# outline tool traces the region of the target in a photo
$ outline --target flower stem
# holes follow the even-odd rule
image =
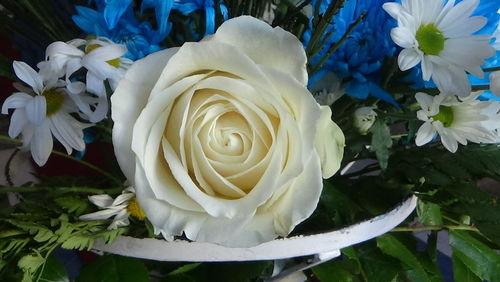
[[[432,226],[412,227],[397,227],[392,230],[392,232],[409,232],[430,231],[437,231],[445,229],[452,230],[464,230],[478,232],[480,231],[475,227],[474,226],[462,225],[441,225],[439,226]]]
[[[72,160],[90,168],[109,178],[110,179],[120,186],[122,185],[122,181],[115,177],[111,174],[90,163],[76,158],[72,156],[65,153],[59,151],[53,150],[52,153],[59,156]]]
[[[50,191],[54,191],[76,193],[101,194],[116,194],[120,193],[123,189],[122,187],[117,187],[105,189],[96,188],[88,187],[48,187],[26,186],[17,187],[9,186],[0,187],[0,194],[5,193],[12,192],[27,193],[31,192]]]
[[[497,67],[486,68],[482,70],[485,72],[491,72],[498,71],[500,70],[500,66],[495,66]]]
[[[408,91],[404,91],[400,93],[405,94],[414,94],[420,92],[427,93],[425,94],[437,95],[440,93],[439,89],[435,88],[421,88],[417,89],[412,89]],[[490,89],[489,85],[474,85],[471,87],[471,91],[479,91],[488,90]]]

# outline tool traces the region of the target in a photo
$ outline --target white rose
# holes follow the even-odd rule
[[[124,173],[136,190],[137,198],[147,217],[155,227],[155,232],[160,233],[168,240],[183,234],[191,240],[216,243],[228,246],[251,246],[289,234],[296,225],[311,215],[317,204],[322,188],[322,177],[329,177],[338,170],[343,151],[344,139],[342,131],[331,121],[329,107],[321,109],[307,89],[306,55],[300,42],[291,34],[279,28],[272,28],[263,22],[247,16],[227,20],[215,34],[197,43],[185,43],[181,48],[173,48],[158,52],[134,63],[112,97],[113,139],[117,159]]]

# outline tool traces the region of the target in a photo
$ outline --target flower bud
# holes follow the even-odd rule
[[[374,111],[375,107],[362,107],[357,109],[354,113],[354,118],[353,123],[354,125],[362,135],[366,135],[368,131],[376,120],[377,113]]]

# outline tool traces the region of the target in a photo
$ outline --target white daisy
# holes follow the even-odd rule
[[[140,219],[144,219],[145,215],[138,203],[135,197],[135,191],[132,187],[128,187],[115,199],[106,194],[89,196],[89,200],[95,205],[103,210],[80,216],[80,220],[88,221],[105,220],[114,217],[112,222],[108,227],[108,229],[115,229],[119,227],[130,225],[129,218],[130,215]]]
[[[86,44],[85,51],[86,55],[81,59],[81,65],[87,69],[86,83],[88,91],[99,96],[102,96],[106,94],[104,80],[108,80],[111,88],[114,92],[118,83],[132,63],[130,59],[120,57],[127,53],[127,49],[124,45],[116,44],[109,40],[110,39],[100,37],[96,39],[88,41]]]
[[[107,78],[113,91],[118,83],[132,62],[131,60],[125,58],[121,58],[127,51],[126,47],[122,45],[113,43],[109,40],[105,38],[98,38],[93,40],[88,41],[81,39],[76,39],[66,42],[54,42],[47,47],[46,52],[46,61],[39,63],[40,73],[54,74],[60,77],[65,76],[68,91],[75,103],[82,113],[92,122],[98,122],[105,118],[108,111],[108,101],[104,82]],[[72,80],[72,75],[82,68],[87,69],[86,79],[86,83]],[[97,96],[92,98],[84,93],[86,91]]]
[[[386,3],[382,6],[390,15],[398,21],[398,27],[392,29],[391,34],[393,41],[404,49],[399,55],[398,63],[401,70],[408,70],[420,63],[424,80],[432,79],[441,92],[450,92],[462,97],[470,95],[471,87],[466,74],[468,72],[482,78],[484,74],[480,66],[484,63],[484,59],[494,56],[494,50],[489,44],[491,36],[487,35],[471,35],[487,24],[487,18],[480,16],[470,16],[478,6],[479,0],[465,0],[455,5],[455,0],[448,0],[445,5],[445,0],[402,0],[402,5],[397,3]]]
[[[496,131],[500,123],[500,103],[493,101],[480,101],[476,99],[482,92],[475,92],[464,98],[457,98],[456,96],[442,93],[434,97],[424,93],[417,93],[415,96],[422,109],[417,112],[417,118],[425,122],[417,131],[416,145],[421,146],[431,141],[435,137],[436,133],[439,134],[441,141],[445,148],[454,153],[458,147],[458,143],[466,146],[468,141],[476,143],[498,143],[498,137]]]
[[[86,146],[83,140],[83,129],[92,125],[82,123],[74,119],[69,113],[78,111],[70,98],[69,100],[64,88],[65,82],[54,77],[46,76],[45,83],[43,77],[24,62],[14,61],[13,66],[15,72],[18,77],[32,88],[31,93],[19,92],[15,93],[6,99],[2,107],[2,114],[8,114],[8,109],[15,109],[11,119],[8,133],[10,137],[14,138],[22,133],[23,146],[30,149],[33,159],[39,166],[43,166],[48,159],[53,147],[53,140],[51,134],[64,146],[68,154],[71,154],[73,148],[82,152]]]

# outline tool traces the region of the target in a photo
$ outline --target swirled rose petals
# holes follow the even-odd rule
[[[306,56],[300,43],[294,36],[279,28],[273,28],[251,17],[238,17],[225,22],[214,36],[197,43],[186,43],[182,47],[153,54],[135,63],[112,97],[114,127],[113,136],[117,158],[126,176],[136,189],[137,199],[154,228],[168,240],[183,235],[192,240],[210,242],[231,246],[252,246],[290,233],[296,225],[311,215],[317,204],[322,188],[322,176],[330,176],[338,169],[343,151],[343,134],[331,120],[329,113],[321,109],[307,89]]]

